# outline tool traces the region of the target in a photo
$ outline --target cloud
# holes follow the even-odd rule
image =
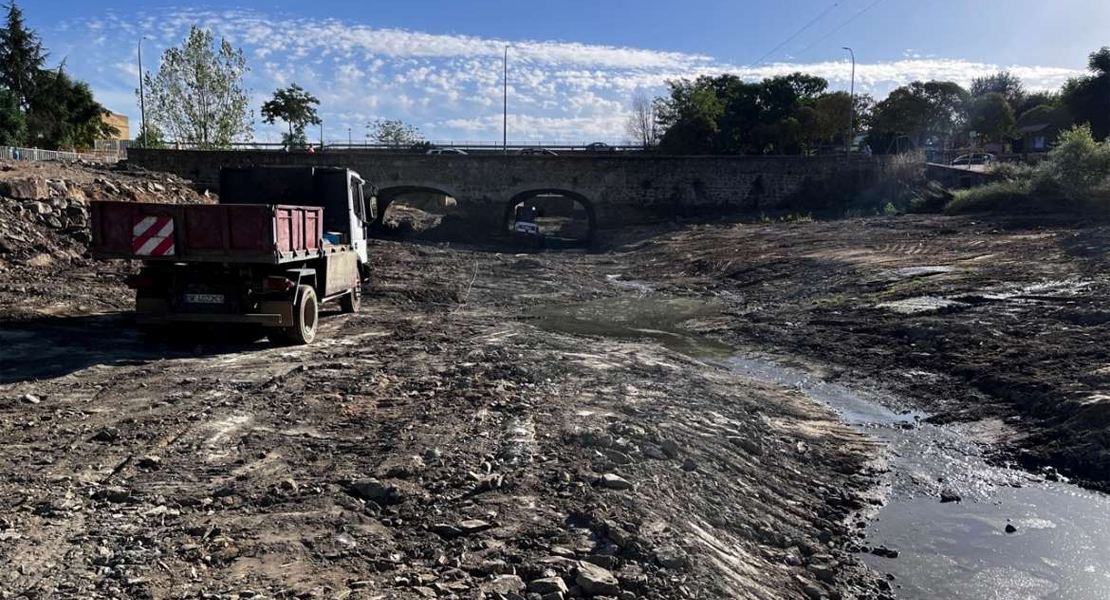
[[[852,66],[845,60],[805,63],[787,62],[755,66],[735,65],[698,54],[558,41],[500,39],[375,27],[332,19],[287,18],[240,10],[168,10],[153,12],[103,14],[69,20],[43,32],[49,47],[68,48],[67,67],[78,77],[88,80],[99,98],[112,110],[129,114],[136,120],[134,48],[108,43],[93,53],[81,53],[82,42],[113,32],[113,39],[149,37],[144,46],[145,67],[151,69],[164,49],[180,43],[192,25],[210,29],[244,50],[251,68],[245,82],[255,98],[263,98],[276,88],[296,81],[319,97],[327,138],[345,141],[347,127],[358,140],[369,119],[391,118],[419,124],[432,139],[500,139],[503,55],[508,45],[510,137],[522,140],[621,141],[629,102],[633,93],[663,94],[667,80],[731,73],[750,81],[800,71],[826,78],[833,89],[847,89]],[[856,89],[879,97],[912,80],[945,79],[968,85],[973,78],[1007,69],[1023,79],[1028,89],[1054,89],[1078,71],[1037,65],[1001,65],[925,56],[907,48],[898,60],[856,64]],[[272,141],[280,139],[281,125],[266,125],[256,119],[256,139]]]

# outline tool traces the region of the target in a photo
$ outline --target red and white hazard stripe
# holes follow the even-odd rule
[[[172,217],[165,215],[137,217],[133,227],[133,240],[132,247],[134,254],[141,256],[166,256],[175,254],[174,239],[174,226]]]

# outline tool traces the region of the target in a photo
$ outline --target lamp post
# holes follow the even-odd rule
[[[509,46],[507,44],[504,49],[503,72],[503,154],[507,155],[507,54]]]
[[[352,140],[351,128],[349,127],[347,128],[348,136],[348,146],[350,150],[353,145]]]
[[[141,57],[141,49],[142,41],[146,39],[146,36],[142,36],[139,41],[137,46],[139,74],[140,107],[141,113],[140,137],[142,138],[142,145],[145,147],[147,135],[145,113],[145,99],[143,81],[143,71]]]
[[[848,51],[851,56],[852,67],[851,71],[850,90],[849,116],[848,131],[848,137],[846,141],[846,153],[850,158],[852,144],[854,140],[854,84],[855,62],[855,58],[853,49],[849,47],[843,47],[843,49]]]

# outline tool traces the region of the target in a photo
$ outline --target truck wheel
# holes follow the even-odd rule
[[[317,331],[318,315],[318,305],[316,293],[311,286],[300,285],[297,290],[293,310],[293,327],[282,329],[279,337],[284,341],[299,345],[310,344],[314,339]]]
[[[343,296],[340,300],[340,306],[343,313],[357,313],[361,305],[361,297],[362,293],[361,284],[355,286],[349,294]]]

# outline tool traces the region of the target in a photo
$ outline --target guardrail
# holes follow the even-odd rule
[[[60,151],[8,146],[0,146],[0,159],[9,160],[47,161],[56,160],[82,160],[98,162],[116,162],[121,159],[118,153],[110,152],[102,152],[84,153],[68,151]]]

